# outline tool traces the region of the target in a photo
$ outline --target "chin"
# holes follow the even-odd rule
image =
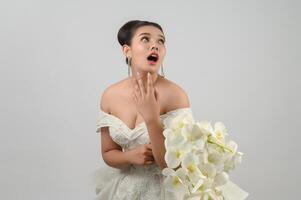
[[[158,67],[156,66],[151,66],[153,67],[148,67],[146,71],[148,71],[152,73],[157,73],[158,71]]]

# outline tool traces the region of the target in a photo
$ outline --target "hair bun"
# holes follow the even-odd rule
[[[140,22],[139,20],[134,20],[130,21],[126,23],[119,29],[117,37],[118,37],[118,41],[121,46],[123,46],[125,44],[130,45],[130,40],[132,37],[132,31],[135,25],[136,24]]]

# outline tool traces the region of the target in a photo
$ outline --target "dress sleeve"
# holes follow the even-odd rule
[[[100,133],[101,127],[107,127],[114,126],[114,120],[112,118],[102,111],[99,111],[97,119],[96,128],[97,126],[96,133]]]

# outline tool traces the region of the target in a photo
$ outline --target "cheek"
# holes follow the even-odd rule
[[[163,44],[161,47],[161,53],[165,55],[166,53],[166,48]]]
[[[133,53],[138,56],[140,55],[144,55],[145,53],[145,47],[142,45],[136,45],[134,49]]]
[[[162,49],[161,53],[163,58],[165,57],[166,53],[166,49]]]

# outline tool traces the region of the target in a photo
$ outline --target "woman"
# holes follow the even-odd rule
[[[118,39],[132,75],[108,87],[103,93],[101,98],[99,116],[97,124],[97,133],[101,133],[101,151],[104,162],[107,164],[106,168],[99,169],[96,176],[97,186],[96,190],[97,196],[95,199],[108,200],[131,200],[178,199],[172,194],[167,193],[162,186],[163,176],[160,171],[165,168],[166,164],[164,159],[165,151],[163,131],[163,121],[176,116],[180,113],[185,112],[192,114],[188,97],[185,91],[177,85],[158,73],[160,66],[163,74],[163,61],[166,53],[165,38],[163,31],[160,25],[153,22],[134,20],[126,23],[121,27],[118,33]]]

